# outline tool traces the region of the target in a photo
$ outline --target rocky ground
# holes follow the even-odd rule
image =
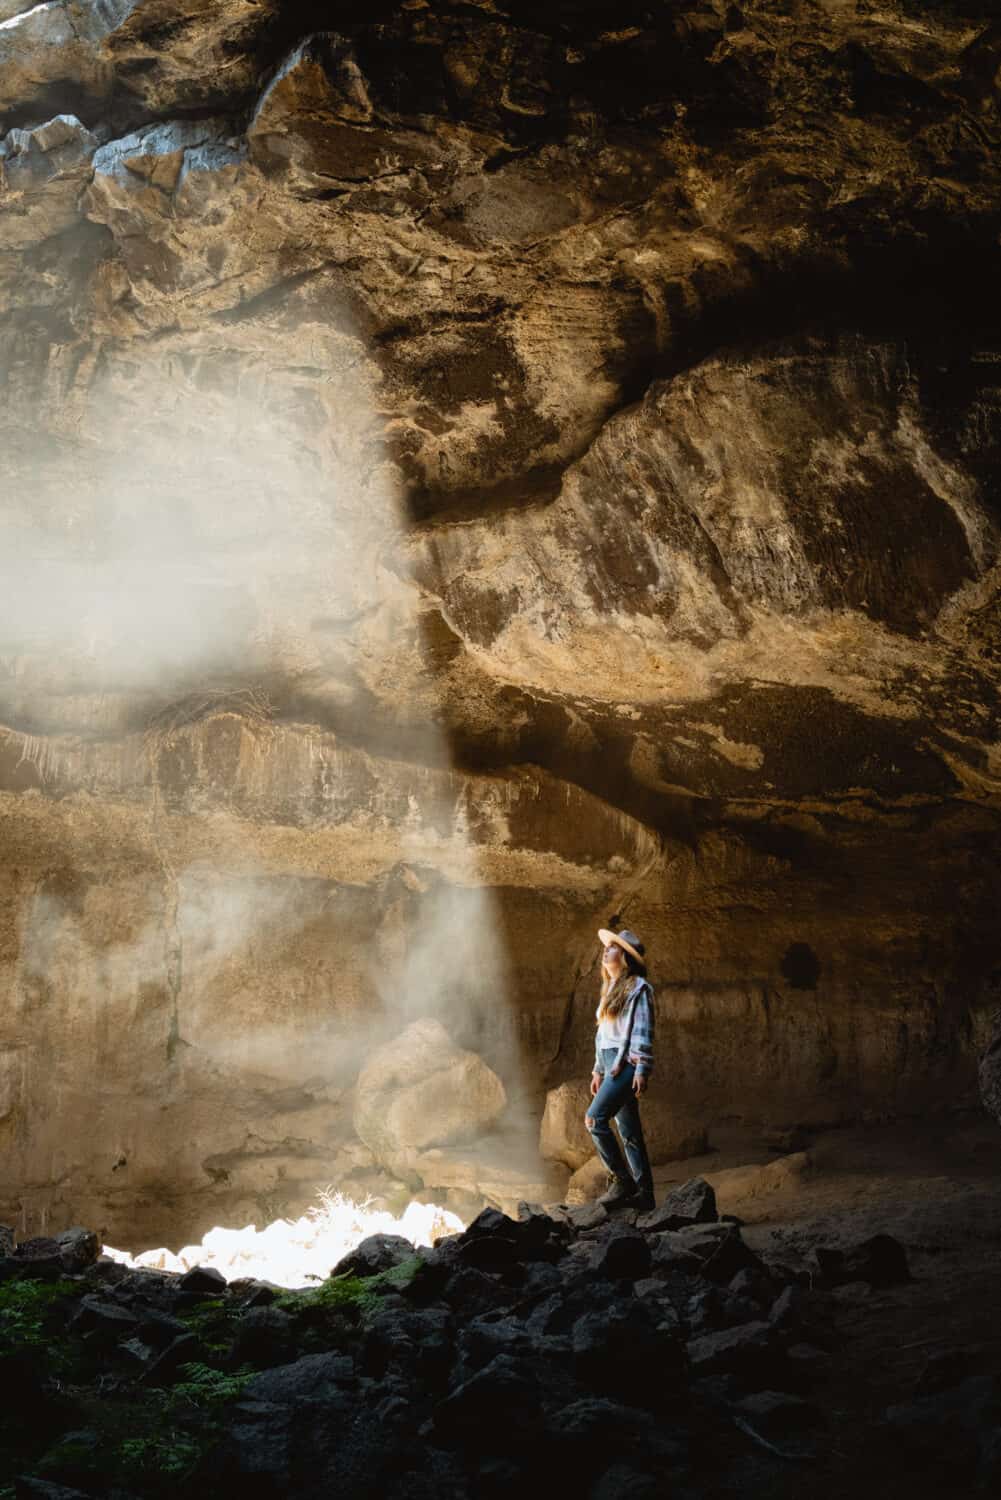
[[[130,1271],[99,1257],[96,1237],[83,1230],[19,1244],[0,1263],[4,1375],[11,1378],[2,1434],[10,1494],[35,1500],[175,1494],[181,1481],[267,1499],[282,1496],[498,1496],[516,1485],[563,1484],[597,1500],[627,1496],[760,1497],[994,1494],[1001,1477],[1001,1345],[991,1319],[1001,1221],[994,1129],[971,1117],[912,1129],[828,1132],[781,1156],[733,1136],[699,1176],[667,1188],[653,1214],[607,1216],[599,1206],[521,1210],[518,1220],[487,1209],[465,1231],[423,1251],[388,1235],[367,1239],[311,1291],[282,1293],[262,1282],[226,1282],[199,1269],[182,1276]]]
[[[496,1071],[534,1143],[549,1092],[588,1074],[599,926],[619,915],[648,942],[673,1086],[660,1133],[674,1155],[735,1114],[749,1126],[920,1113],[968,1097],[996,1002],[1001,693],[1001,326],[997,314],[1001,31],[992,0],[420,0],[320,6],[309,0],[0,0],[0,388],[3,398],[0,666],[0,1143],[8,1156],[0,1215],[38,1233],[82,1218],[118,1237],[161,1238],[161,1206],[186,1237],[245,1212],[301,1212],[341,1149],[355,1149],[352,1096],[372,1018],[391,1032],[430,1014]]]

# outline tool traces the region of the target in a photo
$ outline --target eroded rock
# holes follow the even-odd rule
[[[397,1039],[381,1047],[363,1066],[356,1087],[354,1121],[356,1131],[378,1160],[395,1170],[413,1165],[428,1146],[442,1145],[489,1130],[503,1113],[507,1100],[502,1082],[477,1055],[456,1047],[440,1022],[426,1019],[412,1023]]]

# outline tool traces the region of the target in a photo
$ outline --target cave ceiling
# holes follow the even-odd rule
[[[261,693],[276,719],[417,762],[434,759],[429,722],[470,773],[530,765],[616,805],[662,833],[683,833],[731,808],[794,804],[922,807],[957,797],[990,810],[998,794],[1001,321],[997,307],[1001,30],[986,4],[854,3],[414,3],[395,5],[0,0],[0,378],[4,383],[4,518],[8,535],[0,710],[8,731],[75,747],[121,743],[206,686]],[[73,591],[83,565],[109,590],[153,551],[159,566],[138,604],[92,629]],[[36,599],[66,573],[66,612],[40,618]],[[147,650],[149,617],[166,622]]]

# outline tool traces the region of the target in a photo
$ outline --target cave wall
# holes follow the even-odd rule
[[[0,1126],[6,1163],[0,1212],[31,1228],[77,1218],[155,1238],[171,1225],[294,1210],[345,1169],[357,1061],[387,1030],[429,1007],[506,1078],[511,1116],[537,1123],[546,1089],[578,1076],[589,1062],[599,925],[619,914],[648,940],[660,999],[662,1088],[678,1141],[725,1118],[772,1124],[853,1119],[969,1103],[989,1006],[996,1003],[1001,335],[997,312],[1001,31],[985,4],[863,3],[368,5],[283,4],[0,0],[0,373],[4,403],[0,672]]]

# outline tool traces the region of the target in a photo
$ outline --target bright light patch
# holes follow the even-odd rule
[[[20,25],[31,17],[41,12],[57,8],[58,0],[42,0],[42,3],[37,4],[27,11],[20,13],[5,21],[0,22],[0,30],[12,29]]]
[[[320,1204],[295,1221],[277,1220],[259,1231],[252,1224],[240,1229],[212,1228],[198,1245],[187,1245],[176,1253],[164,1248],[146,1251],[134,1257],[128,1252],[104,1246],[104,1254],[129,1267],[184,1272],[196,1266],[214,1267],[229,1281],[251,1276],[286,1288],[302,1288],[326,1278],[338,1261],[370,1234],[396,1234],[417,1245],[430,1246],[444,1236],[461,1231],[465,1227],[459,1216],[438,1206],[411,1202],[400,1218],[328,1191],[320,1194]]]

